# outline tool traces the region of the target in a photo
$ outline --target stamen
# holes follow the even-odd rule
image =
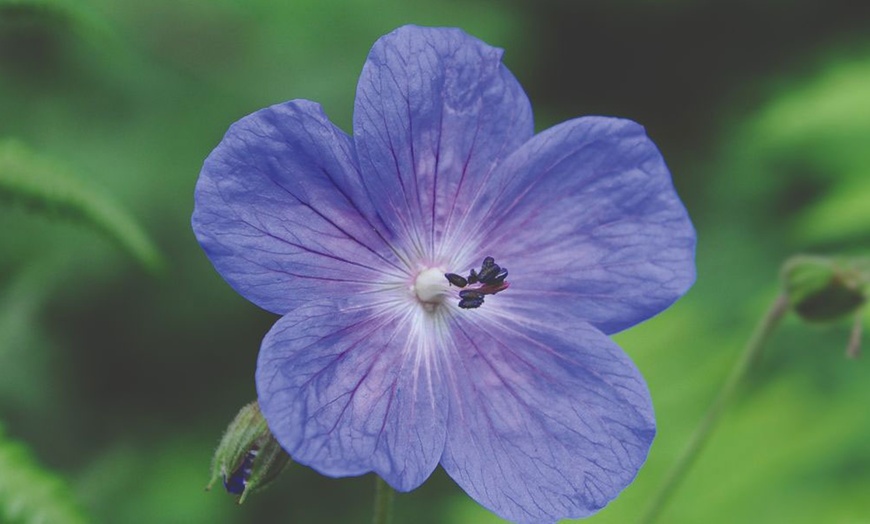
[[[505,289],[510,285],[505,280],[509,272],[495,263],[494,258],[488,256],[483,260],[480,272],[472,268],[467,279],[455,273],[448,273],[444,275],[450,284],[462,288],[479,284],[475,287],[466,289],[459,292],[460,301],[459,307],[465,309],[472,309],[480,307],[484,302],[485,295],[493,295]]]
[[[452,273],[448,273],[444,275],[450,283],[450,284],[458,287],[463,288],[468,285],[468,281],[463,277],[457,274]]]
[[[479,307],[484,303],[484,294],[478,291],[472,290],[464,290],[460,292],[460,298],[459,307],[465,309],[471,309]]]
[[[480,273],[478,273],[477,278],[481,283],[493,285],[503,282],[507,275],[507,270],[494,263],[493,257],[487,257],[484,261]]]

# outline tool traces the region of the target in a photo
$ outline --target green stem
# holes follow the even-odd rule
[[[650,524],[655,521],[687,474],[695,460],[700,454],[724,411],[748,372],[757,361],[767,340],[790,307],[786,296],[779,296],[773,303],[754,331],[741,356],[689,441],[687,445],[659,487],[639,520],[639,524]]]
[[[392,520],[392,510],[395,491],[379,476],[375,474],[375,494],[374,509],[373,524],[390,524]]]

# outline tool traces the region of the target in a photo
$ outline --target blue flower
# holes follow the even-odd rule
[[[419,487],[439,464],[475,500],[508,520],[535,522],[590,515],[604,506],[632,481],[645,459],[656,430],[650,395],[640,372],[608,335],[637,324],[665,309],[689,288],[694,279],[694,231],[660,154],[639,124],[607,117],[576,118],[535,135],[529,101],[515,78],[500,62],[502,52],[458,30],[406,26],[378,39],[367,58],[357,88],[352,137],[335,127],[316,104],[299,99],[263,109],[236,122],[206,160],[197,185],[193,229],[215,267],[237,292],[261,307],[282,316],[262,342],[256,375],[259,403],[274,435],[296,461],[335,478],[375,472],[400,492]]]

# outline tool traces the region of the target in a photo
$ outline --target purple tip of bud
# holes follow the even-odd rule
[[[254,460],[257,454],[255,450],[251,450],[246,455],[244,459],[237,469],[231,473],[228,478],[225,474],[223,481],[224,486],[227,492],[236,495],[241,495],[244,491],[251,473]]]
[[[246,479],[241,475],[236,472],[229,477],[224,479],[223,483],[225,488],[228,493],[235,495],[241,495],[244,491],[246,484]]]

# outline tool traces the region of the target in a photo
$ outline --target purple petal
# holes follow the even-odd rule
[[[588,516],[603,507],[633,480],[646,457],[655,433],[651,400],[643,378],[626,355],[602,333],[587,324],[555,323],[559,315],[553,315],[553,325],[533,324],[517,317],[488,315],[459,316],[454,337],[457,350],[451,367],[450,406],[447,443],[441,465],[470,496],[502,517],[519,522],[541,522]]]
[[[641,126],[630,121],[603,117],[586,117],[565,122],[532,138],[500,168],[505,181],[479,232],[482,255],[490,255],[510,270],[511,302],[533,314],[550,309],[556,304],[571,311],[576,319],[587,321],[610,335],[661,312],[684,293],[695,279],[694,259],[695,233],[686,211],[673,188],[668,169],[655,145],[649,140]]]
[[[518,82],[500,62],[502,52],[457,29],[429,28],[405,26],[379,39],[372,48],[359,80],[354,115],[354,137],[361,169],[367,186],[386,222],[393,224],[396,234],[410,239],[412,249],[430,262],[454,255],[452,246],[485,207],[476,203],[488,196],[494,167],[533,135],[533,123],[529,101]]]
[[[400,273],[401,266],[379,231],[384,231],[361,184],[350,137],[330,123],[317,104],[305,101],[293,101],[261,110],[233,124],[221,142],[205,161],[196,189],[193,227],[199,241],[218,271],[240,294],[265,309],[282,314],[316,297],[357,292]]]
[[[371,309],[338,308],[330,302],[322,301],[300,307],[280,319],[264,340],[259,357],[256,378],[260,406],[274,436],[294,460],[329,476],[349,476],[374,471],[396,489],[406,491],[418,487],[436,467],[444,447],[447,403],[443,389],[440,367],[427,323],[432,319],[419,308],[385,309],[375,315]]]

